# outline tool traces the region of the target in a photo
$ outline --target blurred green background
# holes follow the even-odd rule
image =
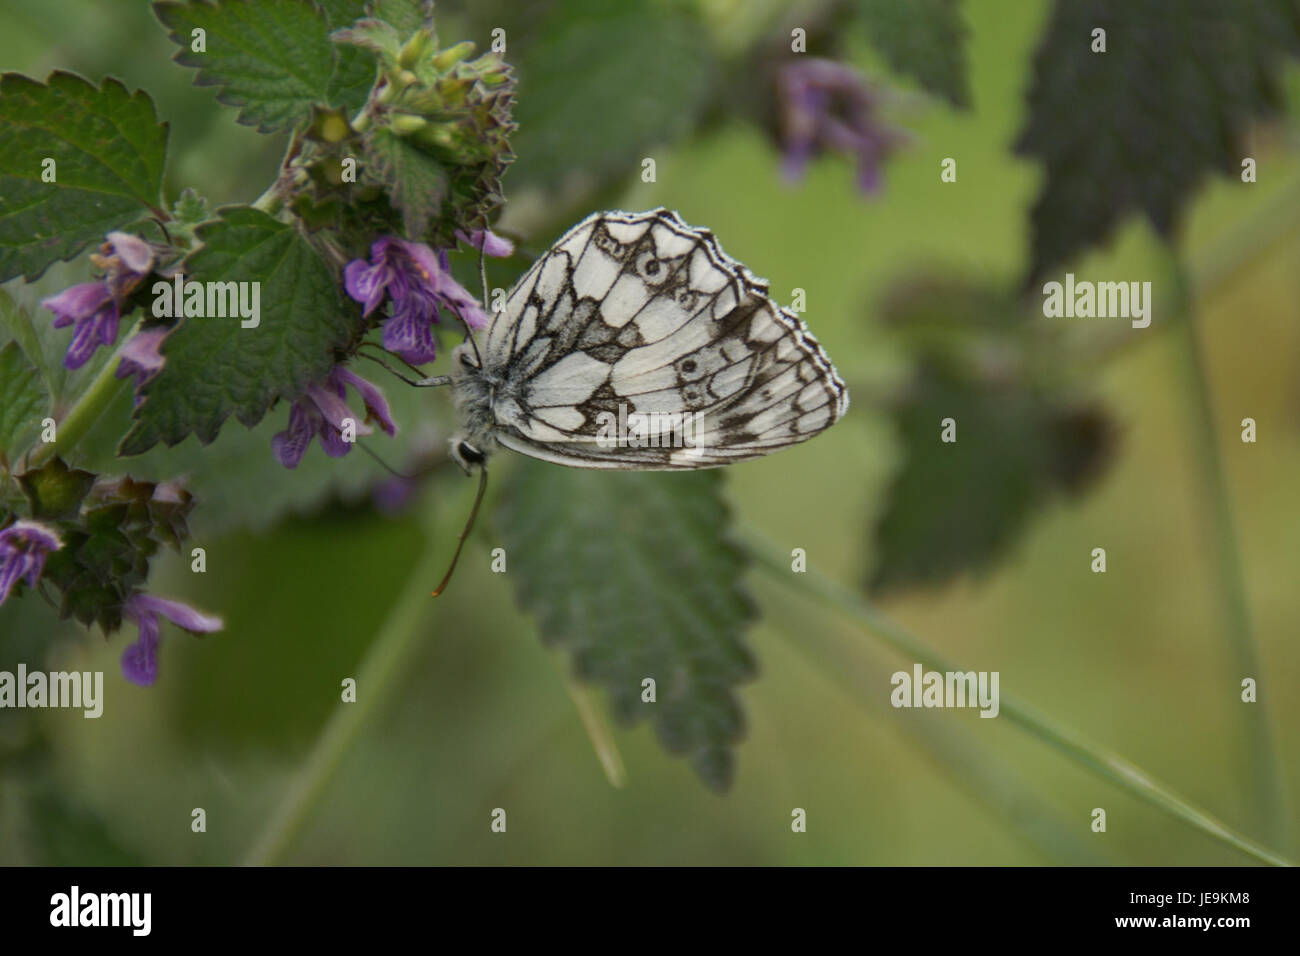
[[[541,648],[533,623],[515,609],[510,581],[487,568],[498,537],[488,520],[474,534],[453,587],[423,613],[417,653],[353,745],[283,860],[303,864],[551,863],[556,864],[1241,864],[1249,860],[1080,770],[1003,720],[978,720],[975,712],[891,710],[889,673],[911,668],[842,616],[755,569],[747,579],[763,615],[749,634],[761,675],[741,690],[750,728],[731,793],[714,795],[643,726],[614,731],[628,774],[623,789],[609,785],[565,685],[566,658]],[[446,555],[468,507],[469,481],[441,474],[413,511],[389,517],[371,508],[364,490],[375,469],[348,459],[357,476],[340,494],[308,478],[294,515],[240,530],[198,505],[193,545],[207,549],[206,576],[170,552],[157,563],[152,589],[225,616],[225,632],[198,640],[168,629],[155,688],[131,687],[117,673],[128,632],[107,641],[62,622],[34,599],[0,607],[0,665],[105,671],[106,705],[99,721],[72,712],[0,713],[0,862],[235,863],[252,846],[339,700],[339,680],[353,675],[429,540]],[[779,155],[761,130],[722,111],[699,134],[642,150],[657,160],[657,183],[641,183],[638,158],[615,185],[593,195],[571,180],[549,192],[505,179],[510,204],[502,223],[540,246],[560,229],[556,211],[667,206],[711,229],[787,303],[795,287],[808,290],[807,320],[855,394],[849,417],[813,443],[728,470],[728,494],[738,520],[842,583],[856,587],[878,564],[870,530],[902,458],[898,436],[878,397],[905,378],[908,360],[879,322],[878,303],[896,281],[921,270],[1015,283],[1027,261],[1027,212],[1042,177],[1036,164],[1011,154],[1047,3],[983,0],[965,5],[974,110],[963,114],[904,89],[860,42],[853,62],[900,92],[892,118],[911,138],[886,167],[882,191],[863,199],[845,159],[822,158],[795,187],[781,182]],[[1236,701],[1221,693],[1229,660],[1217,604],[1209,516],[1195,474],[1186,394],[1173,338],[1153,326],[1089,383],[1120,425],[1115,463],[1087,496],[1050,502],[987,574],[888,598],[886,613],[966,668],[1000,671],[1002,689],[1133,761],[1214,814],[1251,832]],[[1293,821],[1300,806],[1300,756],[1296,749],[1300,542],[1300,230],[1287,230],[1248,256],[1201,301],[1221,445],[1262,659],[1261,698],[1274,723]],[[121,0],[0,1],[0,67],[37,77],[57,67],[146,88],[171,126],[169,183],[197,185],[213,202],[251,201],[274,173],[282,142],[240,126],[169,59],[174,50],[143,4]],[[1212,269],[1232,243],[1295,196],[1299,173],[1290,118],[1259,135],[1260,182],[1248,188],[1217,180],[1196,197],[1186,239],[1192,266]],[[1162,253],[1147,226],[1130,223],[1113,244],[1073,270],[1083,276],[1158,278]],[[500,4],[466,22],[460,4],[442,3],[439,27],[444,44],[466,37],[486,46],[488,22],[525,35],[539,16],[526,4]],[[437,438],[450,421],[446,394],[421,394],[407,403]],[[86,274],[84,259],[20,293],[28,302]],[[708,4],[717,22],[745,22],[737,4]],[[1065,838],[1037,830],[1040,811],[1064,823]],[[940,183],[940,159],[958,158],[958,183]],[[1109,573],[1089,573],[1092,548],[1107,548]],[[1257,420],[1259,444],[1241,444],[1238,421]],[[1089,832],[1092,808],[1107,808],[1108,833]],[[494,807],[508,810],[508,834],[489,832]],[[793,807],[808,810],[808,833],[791,833]],[[190,832],[192,808],[207,810],[207,833]],[[580,67],[550,83],[583,83]],[[1023,784],[1039,796],[1031,807],[1017,797]]]

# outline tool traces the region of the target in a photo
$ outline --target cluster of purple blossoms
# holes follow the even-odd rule
[[[141,686],[153,685],[157,676],[157,658],[161,635],[161,616],[192,633],[209,633],[221,629],[223,622],[219,619],[202,613],[182,603],[155,597],[142,593],[135,593],[123,605],[123,615],[138,625],[139,639],[124,651],[121,660],[122,672],[126,679]],[[21,519],[0,531],[0,605],[4,604],[17,582],[22,581],[34,588],[43,572],[48,554],[63,547],[57,531],[38,522]]]
[[[209,633],[222,629],[223,623],[221,619],[204,614],[182,603],[137,592],[127,600],[123,608],[123,615],[137,624],[139,632],[137,641],[126,648],[121,658],[122,673],[128,681],[141,686],[149,686],[156,682],[161,629],[160,617],[164,617],[183,629],[192,633]]]
[[[410,364],[417,365],[432,361],[436,355],[432,325],[440,320],[440,308],[448,308],[472,329],[486,325],[487,318],[477,301],[452,276],[446,250],[435,251],[426,245],[386,235],[372,244],[370,261],[357,259],[347,265],[344,275],[346,293],[364,306],[364,314],[369,316],[387,295],[392,301],[392,310],[382,329],[383,346]],[[493,257],[509,256],[514,249],[510,242],[487,231],[475,231],[471,236],[459,231],[458,238]]]
[[[73,324],[74,332],[63,362],[67,369],[77,369],[86,363],[100,345],[112,346],[117,338],[123,302],[151,270],[155,261],[153,251],[147,243],[137,237],[121,232],[111,232],[97,254],[91,256],[92,262],[106,273],[102,280],[72,286],[55,296],[43,300],[41,304],[56,315],[53,324],[57,329]]]
[[[372,244],[370,261],[354,260],[346,266],[344,275],[346,292],[363,306],[367,317],[388,297],[393,310],[382,326],[382,346],[412,365],[431,362],[437,353],[432,329],[444,308],[453,312],[470,328],[482,328],[488,319],[477,301],[452,276],[446,251],[434,251],[429,246],[387,235]],[[380,388],[341,365],[334,368],[322,383],[310,387],[291,406],[288,428],[274,436],[272,443],[276,459],[287,468],[296,468],[313,438],[319,438],[325,454],[339,458],[351,451],[351,442],[344,438],[345,424],[352,422],[357,437],[374,433],[368,424],[373,421],[389,436],[396,435],[396,425]],[[513,253],[512,243],[485,230],[471,234],[458,233],[458,238],[491,256],[504,257]],[[346,402],[347,385],[359,392],[366,409],[365,422],[359,424]]]
[[[56,531],[37,522],[28,520],[19,520],[0,531],[0,606],[6,601],[12,589],[19,580],[23,580],[31,589],[35,587],[43,571],[48,553],[61,549],[62,541]]]
[[[823,150],[835,150],[856,157],[858,168],[858,188],[865,193],[875,192],[880,180],[880,169],[884,161],[906,137],[882,123],[879,114],[879,101],[862,76],[850,67],[827,59],[801,58],[781,67],[777,80],[784,151],[783,170],[787,181],[799,180],[810,160]]]

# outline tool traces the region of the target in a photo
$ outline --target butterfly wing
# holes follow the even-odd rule
[[[823,350],[797,316],[781,308],[769,297],[767,284],[724,253],[710,232],[686,225],[675,213],[661,209],[645,213],[599,213],[578,224],[528,270],[490,326],[483,355],[485,369],[501,383],[493,407],[496,439],[506,447],[537,458],[578,467],[651,470],[711,467],[760,456],[814,436],[839,419],[848,408],[847,391]]]

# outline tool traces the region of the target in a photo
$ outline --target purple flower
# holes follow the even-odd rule
[[[514,247],[512,241],[496,235],[488,230],[475,230],[467,235],[463,230],[457,230],[455,234],[457,239],[475,248],[480,249],[488,256],[503,258],[508,257],[513,254]]]
[[[341,457],[351,451],[351,443],[343,439],[345,423],[351,419],[357,436],[373,434],[367,422],[374,421],[391,437],[397,432],[387,401],[379,388],[342,366],[335,366],[322,385],[313,385],[291,406],[288,429],[274,435],[272,442],[274,454],[279,463],[290,469],[296,468],[313,437],[319,436],[323,450],[331,457]],[[366,420],[359,423],[345,401],[347,385],[351,385],[361,396],[366,410]]]
[[[124,615],[138,625],[139,635],[135,643],[126,648],[121,659],[122,672],[127,680],[141,686],[151,686],[157,678],[157,657],[161,634],[160,615],[191,633],[211,633],[224,627],[221,619],[206,615],[182,603],[155,597],[139,592],[129,598],[123,608]]]
[[[856,156],[858,165],[858,188],[865,193],[873,192],[879,185],[880,168],[884,160],[903,140],[904,136],[880,122],[878,100],[861,75],[849,67],[827,59],[801,58],[782,67],[777,82],[781,111],[782,136],[785,147],[783,171],[788,182],[799,179],[811,158],[824,150],[833,150]]]
[[[169,328],[159,325],[142,329],[129,339],[121,350],[119,364],[114,376],[118,378],[124,378],[134,374],[136,393],[134,402],[137,407],[143,399],[139,392],[140,388],[163,366],[164,358],[158,349]]]
[[[421,364],[434,360],[435,352],[432,325],[440,319],[440,308],[448,308],[470,328],[481,328],[488,320],[477,301],[452,276],[446,251],[436,252],[426,245],[386,235],[372,245],[370,262],[358,259],[349,263],[345,269],[345,288],[350,297],[364,305],[364,314],[369,315],[387,295],[392,301],[391,315],[383,325],[382,339],[384,347],[411,364]],[[486,231],[476,231],[472,236],[459,233],[462,239],[494,256],[509,255],[513,248],[509,242]]]
[[[43,571],[48,553],[61,549],[62,541],[54,530],[34,521],[18,520],[8,527],[0,531],[0,605],[6,601],[13,587],[20,579],[25,581],[29,587],[35,587]]]
[[[106,273],[103,280],[75,285],[40,303],[55,314],[54,327],[59,328],[75,324],[74,332],[63,363],[67,369],[77,369],[86,363],[100,345],[111,346],[117,339],[122,303],[152,268],[154,256],[148,244],[137,237],[122,232],[111,232],[97,254],[91,256],[92,262]]]

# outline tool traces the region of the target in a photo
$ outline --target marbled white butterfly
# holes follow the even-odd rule
[[[530,267],[492,318],[481,351],[472,337],[453,351],[450,381],[464,434],[452,439],[452,455],[467,473],[477,464],[482,470],[479,501],[486,481],[485,458],[499,445],[539,459],[575,467],[630,470],[670,470],[710,468],[761,456],[815,436],[842,417],[849,406],[847,390],[824,351],[800,319],[771,300],[767,282],[724,253],[710,231],[688,226],[676,213],[662,208],[644,213],[602,212],[581,221]]]

